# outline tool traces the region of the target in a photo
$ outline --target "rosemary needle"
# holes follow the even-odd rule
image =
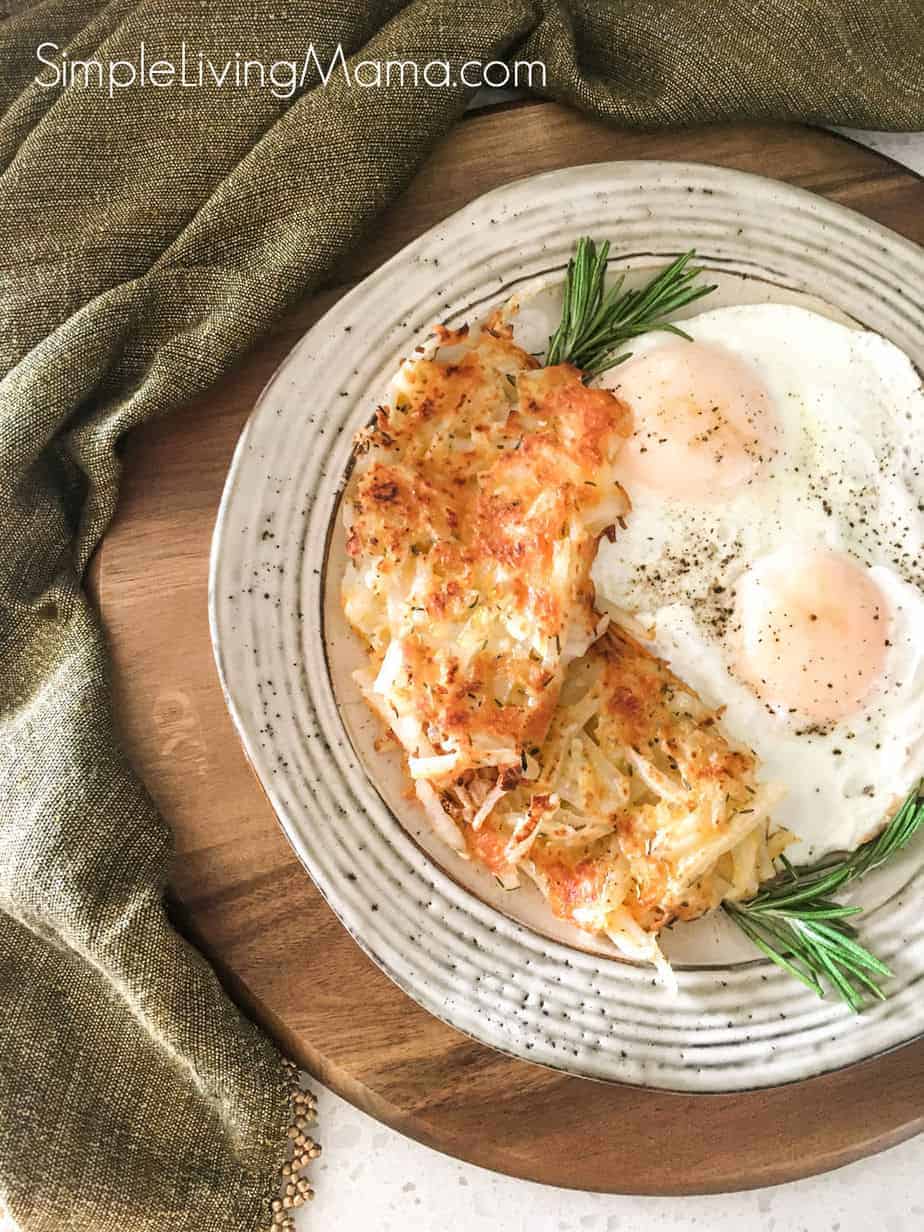
[[[892,971],[858,942],[849,920],[862,912],[862,908],[835,903],[830,895],[884,863],[901,851],[924,825],[924,781],[910,795],[880,835],[840,861],[797,868],[781,856],[783,870],[777,879],[746,903],[726,902],[723,909],[760,951],[822,997],[827,983],[857,1013],[861,1011],[870,995],[881,1000],[885,997],[878,980],[891,977]]]
[[[596,244],[587,237],[582,237],[569,264],[564,287],[561,320],[549,343],[546,364],[571,363],[593,377],[630,357],[620,348],[627,340],[652,330],[663,330],[687,338],[682,329],[665,321],[668,316],[714,290],[715,286],[696,284],[702,269],[691,264],[693,250],[680,256],[642,288],[623,290],[625,273],[607,290],[603,289],[610,243]]]

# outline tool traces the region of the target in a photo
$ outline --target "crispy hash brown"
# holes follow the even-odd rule
[[[756,759],[749,750],[732,745],[722,733],[715,714],[656,657],[622,630],[612,625],[581,660],[571,667],[547,739],[533,754],[536,770],[507,793],[484,821],[465,830],[470,851],[489,866],[506,886],[516,886],[518,869],[538,883],[555,914],[591,931],[608,935],[625,954],[664,966],[654,937],[666,923],[697,918],[727,898],[741,899],[755,894],[760,881],[773,875],[772,861],[790,838],[782,830],[770,835],[769,810],[778,794],[755,782]]]
[[[521,869],[538,884],[556,914],[592,932],[607,935],[627,956],[654,961],[669,979],[655,936],[670,920],[695,918],[727,898],[753,893],[787,836],[768,838],[770,793],[755,786],[755,757],[725,740],[714,714],[659,660],[596,611],[590,572],[599,536],[612,530],[629,507],[612,467],[630,427],[630,413],[612,393],[587,387],[570,365],[544,368],[512,342],[510,329],[497,317],[477,338],[441,330],[438,355],[404,362],[394,383],[391,400],[356,441],[357,466],[345,504],[348,560],[342,592],[345,615],[367,645],[370,665],[355,674],[364,696],[404,751],[413,788],[440,836],[463,856],[477,858],[511,889]]]
[[[526,749],[542,742],[550,724],[567,664],[584,653],[606,623],[595,610],[590,571],[599,535],[626,511],[629,505],[612,472],[612,463],[629,429],[629,412],[611,393],[586,388],[571,366],[544,368],[512,342],[510,328],[497,323],[470,342],[465,333],[441,332],[443,355],[405,362],[396,381],[391,405],[379,408],[375,423],[357,439],[358,471],[346,508],[349,562],[342,590],[346,617],[368,644],[371,667],[357,676],[364,695],[402,744],[418,797],[442,835],[459,851],[467,850],[458,822],[480,822],[527,766]]]

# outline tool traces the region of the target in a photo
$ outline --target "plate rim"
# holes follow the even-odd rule
[[[342,314],[359,299],[371,281],[384,279],[416,249],[437,237],[448,225],[507,197],[519,187],[617,170],[622,176],[661,170],[694,178],[707,169],[725,181],[753,184],[792,200],[801,200],[813,210],[850,218],[891,246],[904,248],[920,264],[924,253],[915,243],[870,219],[800,187],[707,162],[660,160],[619,160],[589,164],[522,177],[486,192],[412,240],[341,298],[289,351],[261,391],[236,446],[224,487],[210,552],[208,594],[210,636],[223,695],[245,753],[272,805],[282,829],[304,867],[345,928],[377,965],[408,995],[457,1030],[506,1055],[542,1064],[559,1072],[679,1094],[723,1094],[759,1090],[798,1083],[812,1077],[835,1072],[899,1049],[921,1034],[886,1045],[878,1051],[786,1081],[701,1090],[633,1080],[625,1076],[602,1077],[554,1060],[535,1058],[485,1039],[425,1003],[387,961],[351,923],[317,874],[299,836],[262,775],[248,733],[248,722],[234,691],[223,646],[225,614],[219,597],[220,560],[229,512],[247,453],[257,431],[259,416],[277,383],[300,358],[306,343],[332,315]],[[924,310],[915,306],[924,319]],[[758,957],[753,965],[762,965]]]

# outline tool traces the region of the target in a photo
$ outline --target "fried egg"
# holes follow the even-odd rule
[[[843,325],[795,305],[757,304],[711,310],[682,323],[691,340],[656,332],[634,341],[632,357],[599,379],[632,410],[633,429],[616,469],[633,507],[614,543],[602,543],[592,572],[598,596],[630,630],[650,636],[652,649],[710,706],[722,707],[725,732],[758,753],[759,779],[788,786],[773,818],[801,839],[790,855],[799,861],[854,847],[876,832],[924,772],[924,398],[920,378],[905,353],[878,335]]]

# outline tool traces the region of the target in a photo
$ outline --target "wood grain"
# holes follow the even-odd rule
[[[177,920],[215,962],[232,991],[298,1061],[374,1116],[441,1150],[507,1173],[579,1188],[644,1193],[705,1192],[768,1184],[837,1166],[924,1128],[924,1043],[800,1086],[729,1097],[672,1095],[575,1080],[504,1057],[449,1029],[413,1004],[365,957],[330,912],[290,850],[242,754],[221,697],[210,650],[206,606],[207,557],[223,480],[238,433],[264,382],[293,343],[352,284],[428,226],[495,185],[538,171],[615,158],[685,158],[763,173],[816,190],[924,243],[924,185],[895,164],[840,138],[800,127],[722,127],[668,134],[619,133],[550,104],[532,103],[468,118],[442,143],[409,189],[340,270],[335,284],[310,298],[204,399],[137,433],[126,445],[123,496],[118,515],[95,563],[95,582],[114,657],[118,715],[129,754],[177,834],[172,892]]]

